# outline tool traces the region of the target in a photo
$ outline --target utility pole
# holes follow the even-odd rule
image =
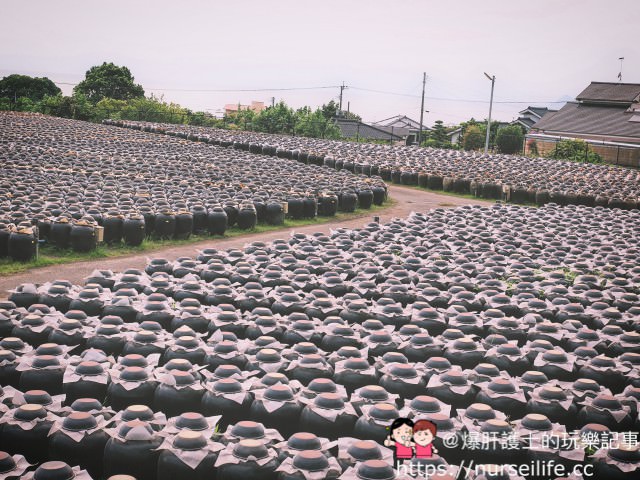
[[[422,134],[423,128],[424,106],[425,87],[426,85],[426,72],[423,72],[423,83],[422,96],[421,105],[420,120],[420,124],[418,138],[418,146],[422,145],[421,144]]]
[[[486,155],[488,152],[490,133],[491,120],[492,108],[494,89],[495,79],[495,75],[491,76],[485,72],[484,75],[492,82],[491,87],[490,106],[489,115],[487,123],[487,127],[484,152]]]
[[[275,103],[275,97],[271,97],[271,106],[274,107]]]
[[[339,107],[339,112],[342,112],[343,94],[344,89],[348,88],[344,83],[344,81],[343,81],[341,86],[338,88],[340,88]]]

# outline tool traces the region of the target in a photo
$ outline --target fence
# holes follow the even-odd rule
[[[552,158],[556,157],[558,150],[558,144],[564,140],[580,140],[585,142],[584,151],[584,159],[587,160],[590,153],[596,153],[601,157],[603,162],[609,164],[627,167],[640,168],[640,144],[633,144],[617,142],[599,141],[589,139],[574,137],[566,137],[536,134],[528,134],[525,143],[525,154],[536,154]],[[532,141],[535,141],[535,153],[533,150],[533,145]]]

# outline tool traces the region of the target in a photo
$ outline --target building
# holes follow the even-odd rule
[[[553,110],[546,107],[536,107],[528,106],[527,108],[519,112],[519,117],[511,123],[512,125],[517,124],[523,126],[527,133],[534,124],[540,120],[547,114],[553,112],[557,112],[557,110]]]
[[[593,82],[578,95],[575,102],[569,102],[558,111],[545,115],[533,125],[527,137],[528,149],[531,141],[535,140],[538,151],[541,154],[552,150],[560,139],[581,139],[586,140],[592,150],[601,155],[605,162],[622,165],[640,167],[640,84],[601,82]]]
[[[373,123],[372,125],[390,133],[390,134],[397,135],[403,138],[407,144],[411,144],[417,142],[418,135],[420,131],[420,123],[404,115],[398,115]],[[431,129],[423,124],[422,131],[422,139],[424,140]]]
[[[355,119],[349,119],[342,117],[336,117],[335,122],[344,138],[359,140],[370,140],[387,141],[391,143],[398,142],[405,140],[402,136],[384,128],[367,124]]]
[[[242,110],[252,110],[256,113],[263,111],[266,108],[264,102],[252,101],[250,105],[241,105],[240,103],[234,104],[226,104],[224,108],[225,114],[226,115],[230,114],[235,113]]]

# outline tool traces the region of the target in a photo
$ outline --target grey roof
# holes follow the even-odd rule
[[[623,106],[604,106],[589,104],[582,104],[574,102],[570,102],[557,112],[546,115],[533,126],[535,129],[548,132],[556,132],[626,137],[636,137],[640,140],[640,123],[629,121],[633,114],[626,112],[627,108]]]
[[[519,117],[510,124],[514,124],[519,123],[524,125],[525,127],[530,128],[536,123],[535,121],[528,117]]]
[[[576,98],[579,101],[587,103],[595,102],[598,103],[625,103],[630,104],[635,101],[640,97],[640,84],[603,82],[591,82],[591,84],[582,91]]]
[[[402,137],[398,135],[390,133],[390,129],[387,131],[379,127],[375,127],[355,120],[345,119],[336,119],[336,123],[340,130],[343,137],[349,138],[353,138],[357,137],[380,140],[394,140],[392,141],[402,140]]]
[[[373,123],[373,125],[380,127],[391,127],[391,126],[411,129],[414,130],[419,130],[420,126],[420,122],[414,120],[410,118],[405,115],[398,115]],[[430,128],[423,125],[423,130],[430,130]]]
[[[530,111],[539,117],[543,117],[546,113],[551,112],[558,111],[556,110],[550,109],[546,107],[536,107],[528,106],[527,108],[519,112],[521,114],[525,113],[526,111]]]

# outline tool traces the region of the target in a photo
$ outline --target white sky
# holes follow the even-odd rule
[[[430,125],[437,119],[454,124],[472,117],[486,118],[491,85],[482,72],[496,75],[495,100],[526,102],[522,104],[494,103],[493,119],[511,121],[523,107],[572,98],[592,81],[616,81],[620,66],[618,58],[624,56],[623,82],[640,82],[640,0],[460,0],[452,1],[412,0],[321,0],[234,0],[228,1],[162,0],[113,0],[102,2],[82,0],[0,0],[0,76],[16,73],[49,77],[56,82],[78,83],[91,66],[107,61],[127,66],[148,94],[155,93],[196,110],[208,109],[214,113],[227,103],[284,100],[292,106],[319,105],[337,97],[340,89],[262,92],[189,92],[181,90],[250,89],[337,86],[344,80],[348,86],[399,93],[410,96],[382,94],[352,88],[345,90],[344,101],[366,121],[380,120],[401,113],[419,120],[422,71],[428,74],[424,124]],[[59,85],[69,94],[73,86]]]

